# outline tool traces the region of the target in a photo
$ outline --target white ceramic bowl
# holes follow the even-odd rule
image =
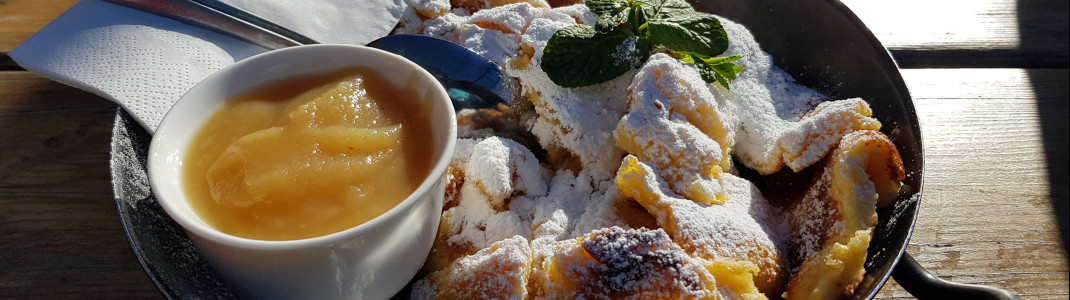
[[[243,297],[254,298],[330,299],[335,298],[360,299],[385,299],[397,293],[418,271],[429,252],[436,234],[444,195],[445,174],[456,140],[456,116],[445,90],[428,72],[402,57],[373,48],[348,45],[309,45],[273,51],[246,59],[217,72],[195,86],[174,105],[155,132],[148,154],[148,173],[152,188],[163,208],[187,233],[229,287]],[[430,108],[434,150],[430,174],[409,197],[388,212],[365,223],[337,233],[307,239],[287,241],[262,241],[232,236],[210,227],[191,210],[181,179],[182,161],[190,142],[211,114],[225,102],[251,89],[284,79],[320,74],[352,66],[368,67],[399,88],[418,91],[425,106]]]

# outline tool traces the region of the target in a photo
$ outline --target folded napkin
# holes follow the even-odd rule
[[[8,54],[23,68],[65,84],[91,92],[118,103],[149,131],[154,131],[167,111],[185,92],[202,79],[225,66],[267,50],[255,45],[222,34],[111,3],[95,0],[82,0]],[[323,43],[365,44],[388,34],[397,23],[405,8],[404,0],[220,0],[225,3],[245,10]]]

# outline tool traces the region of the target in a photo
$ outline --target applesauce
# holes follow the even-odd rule
[[[428,113],[410,98],[369,69],[351,68],[330,73],[277,83],[255,89],[227,102],[211,116],[194,140],[185,158],[183,178],[193,211],[210,226],[231,235],[260,240],[292,240],[326,235],[359,225],[391,209],[411,194],[428,175],[433,150]]]

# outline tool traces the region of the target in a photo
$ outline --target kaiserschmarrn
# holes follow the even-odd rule
[[[743,25],[719,18],[731,42],[725,54],[742,56],[736,63],[744,68],[729,88],[704,82],[697,68],[666,53],[652,54],[641,67],[608,82],[580,88],[563,88],[554,84],[540,68],[543,50],[554,32],[569,25],[594,23],[596,17],[579,1],[511,0],[405,0],[411,5],[395,32],[439,37],[466,47],[498,64],[522,85],[523,98],[491,111],[461,111],[461,136],[450,167],[446,199],[435,245],[425,264],[425,276],[415,280],[410,297],[421,299],[548,299],[571,298],[624,299],[672,298],[731,299],[821,299],[850,297],[862,277],[866,253],[877,219],[875,208],[895,201],[904,175],[902,161],[864,99],[835,100],[794,82],[791,76],[777,68]],[[511,134],[486,133],[479,124],[487,119],[510,123],[535,141],[516,141]],[[757,185],[739,174],[743,167],[768,180]]]

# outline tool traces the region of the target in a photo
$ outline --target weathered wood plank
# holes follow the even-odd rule
[[[842,0],[893,53],[902,66],[911,68],[920,67],[1001,67],[1024,68],[1068,68],[1068,34],[1070,26],[1070,12],[1067,1],[1055,0],[944,0],[940,1],[918,0],[884,1],[856,0]]]
[[[116,105],[93,95],[26,72],[0,72],[0,240],[0,296],[16,298],[112,298],[121,299],[155,297],[160,295],[138,263],[122,230],[110,188],[109,159],[111,127]]]
[[[902,66],[911,68],[920,67],[990,67],[1023,68],[1067,68],[1070,25],[1067,0],[949,0],[941,1],[919,0],[884,1],[860,0],[843,0],[893,53]],[[77,0],[0,0],[0,70],[18,68],[5,56],[8,52],[75,3]]]
[[[0,53],[6,53],[42,28],[79,0],[0,0]]]
[[[915,99],[925,143],[925,188],[921,212],[908,250],[926,268],[942,278],[957,282],[983,284],[1004,288],[1027,299],[1067,297],[1067,261],[1056,220],[1057,211],[1066,219],[1065,193],[1061,199],[1052,197],[1052,190],[1066,189],[1067,181],[1048,181],[1049,173],[1066,173],[1068,90],[1067,69],[1033,70],[1009,69],[916,69],[902,71]],[[1062,160],[1050,164],[1045,135],[1062,136]],[[895,298],[909,296],[895,285],[889,285],[879,295]]]
[[[9,52],[65,11],[79,0],[0,0],[0,71],[13,70],[20,70],[16,63],[7,56]]]

